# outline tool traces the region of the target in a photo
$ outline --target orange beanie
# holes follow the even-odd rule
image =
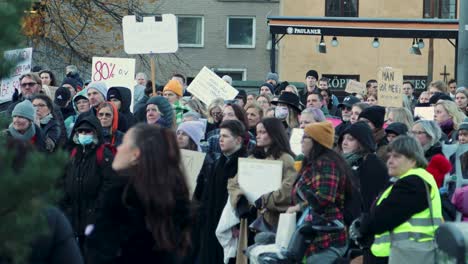
[[[304,132],[310,137],[322,145],[328,148],[333,149],[334,137],[335,132],[333,126],[330,122],[326,121],[323,122],[313,123],[308,125],[304,128]]]
[[[163,90],[163,92],[166,91],[171,91],[177,95],[179,96],[183,96],[183,88],[179,81],[175,80],[170,80],[165,86]]]

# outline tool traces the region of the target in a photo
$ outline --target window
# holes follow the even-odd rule
[[[201,16],[178,16],[178,41],[180,47],[204,47],[204,18]]]
[[[325,12],[325,16],[332,17],[358,17],[358,4],[359,0],[326,0],[325,3],[326,3]]]
[[[255,17],[228,17],[227,24],[227,35],[226,44],[228,48],[255,48]]]
[[[247,79],[247,70],[245,69],[240,69],[222,68],[214,68],[216,69],[211,69],[220,77],[221,77],[225,75],[229,75],[232,79],[238,81],[242,81]]]
[[[437,18],[452,19],[456,19],[457,17],[457,0],[424,0],[424,8],[423,18]]]

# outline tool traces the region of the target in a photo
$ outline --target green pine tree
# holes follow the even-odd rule
[[[57,180],[63,173],[66,156],[62,151],[52,154],[46,154],[32,152],[24,157],[25,153],[17,153],[13,150],[7,148],[7,139],[2,131],[8,124],[9,120],[0,114],[0,262],[6,260],[13,263],[26,263],[30,250],[30,243],[40,235],[49,231],[44,212],[45,207],[55,201],[59,194],[56,188]],[[24,47],[24,38],[21,34],[21,23],[23,17],[31,7],[31,0],[0,0],[0,57],[7,50],[15,49]],[[6,61],[0,58],[0,78],[7,75],[14,65],[15,61]],[[23,156],[27,162],[20,168],[16,167],[14,157]]]

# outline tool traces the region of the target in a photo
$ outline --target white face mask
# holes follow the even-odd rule
[[[284,106],[277,106],[275,109],[275,117],[279,119],[283,120],[287,118],[289,113],[288,107]]]

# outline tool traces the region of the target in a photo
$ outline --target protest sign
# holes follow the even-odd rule
[[[302,143],[301,145],[303,134],[304,136],[304,130],[299,128],[294,128],[291,133],[290,142],[291,149],[294,153],[294,154],[298,155],[302,154]]]
[[[222,98],[225,100],[233,100],[239,92],[230,85],[209,69],[207,67],[203,67],[202,69],[188,87],[187,90],[207,105],[210,105],[213,100],[217,98]]]
[[[190,196],[192,196],[196,186],[198,176],[203,165],[206,153],[181,149],[181,155],[184,168],[187,182],[188,186],[189,186]]]
[[[403,103],[403,91],[402,87],[403,79],[403,74],[401,69],[399,69],[388,67],[384,67],[379,69],[378,74],[378,99],[379,105],[387,107],[402,107]]]
[[[4,54],[4,59],[10,61],[17,63],[13,69],[10,74],[1,80],[0,99],[0,103],[11,101],[12,96],[16,89],[20,90],[20,82],[19,80],[20,76],[31,71],[32,56],[33,48],[24,48],[26,49],[21,49],[6,51]]]
[[[434,120],[434,107],[430,106],[431,107],[415,107],[415,109],[414,113],[415,117],[419,117],[424,120]]]
[[[350,94],[355,93],[359,94],[364,95],[367,93],[366,85],[357,81],[353,80],[349,80],[344,91]]]
[[[276,245],[282,248],[288,248],[289,243],[293,234],[296,229],[296,213],[281,213],[279,219],[276,237],[275,242]]]
[[[261,195],[277,190],[281,187],[283,161],[264,160],[244,158],[239,158],[238,165],[238,182],[241,189],[244,193],[247,199],[253,204]]]

